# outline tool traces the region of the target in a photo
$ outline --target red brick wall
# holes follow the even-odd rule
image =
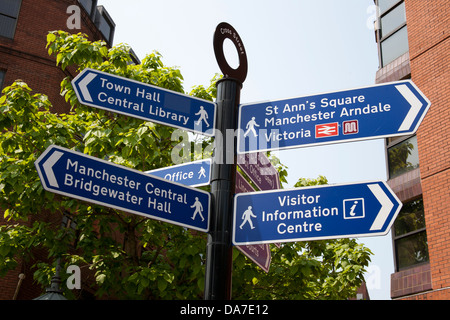
[[[67,20],[71,15],[66,13],[68,6],[79,3],[75,0],[37,0],[33,1],[23,0],[20,11],[14,40],[0,37],[0,68],[7,71],[3,87],[10,85],[17,79],[22,79],[35,91],[48,95],[54,107],[54,112],[67,112],[69,107],[60,95],[60,83],[63,78],[68,75],[69,71],[63,72],[56,65],[55,58],[49,56],[46,47],[46,37],[49,31],[64,30],[73,33],[84,32],[93,40],[104,39],[80,5],[82,17],[81,24],[81,30],[68,30],[67,25]]]
[[[431,1],[415,0],[407,0],[406,5],[406,10],[409,42],[412,80],[428,98],[432,104],[430,109],[419,129],[417,134],[424,205],[431,270],[432,287],[433,293],[417,296],[421,299],[450,299],[450,169],[450,67],[450,6],[447,0],[435,0]]]
[[[73,33],[83,32],[87,34],[91,40],[104,39],[81,6],[81,30],[68,30],[67,25],[67,20],[71,15],[66,13],[68,6],[75,4],[79,5],[77,0],[22,0],[21,6],[14,39],[0,38],[0,69],[7,71],[3,87],[11,85],[17,78],[25,81],[34,91],[48,95],[54,107],[53,112],[68,112],[70,107],[60,95],[60,83],[64,77],[70,74],[67,69],[64,73],[56,64],[55,58],[49,56],[46,47],[46,38],[49,31],[58,30],[64,30]],[[33,270],[29,269],[34,262],[19,261],[19,266],[0,279],[0,300],[9,300],[13,298],[19,279],[19,274],[23,273],[27,276],[22,283],[17,299],[32,299],[42,294],[42,290],[33,283]],[[34,255],[45,260],[46,253],[37,250]],[[0,210],[0,224],[4,224],[3,214]]]
[[[430,265],[426,263],[425,265],[419,266],[402,271],[391,274],[391,296],[393,299],[402,296],[414,294],[414,293],[428,290],[432,289],[431,284]]]

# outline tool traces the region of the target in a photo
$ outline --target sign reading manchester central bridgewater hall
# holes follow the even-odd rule
[[[122,166],[75,151],[57,146],[52,145],[36,160],[35,164],[42,184],[45,190],[55,193],[125,211],[158,220],[205,232],[209,231],[210,203],[210,193],[152,176],[146,173]]]

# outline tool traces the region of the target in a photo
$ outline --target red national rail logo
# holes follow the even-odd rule
[[[334,123],[330,123],[317,125],[315,127],[315,136],[316,138],[320,138],[334,136],[338,136],[339,134],[338,128],[338,124],[339,123],[335,122]]]

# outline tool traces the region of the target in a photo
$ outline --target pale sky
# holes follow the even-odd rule
[[[161,52],[165,65],[179,67],[184,78],[184,91],[189,92],[194,85],[208,85],[215,73],[221,73],[216,61],[213,48],[213,36],[216,26],[221,22],[227,22],[237,30],[245,47],[248,60],[248,74],[241,92],[241,103],[247,103],[296,97],[373,85],[378,67],[377,48],[371,22],[374,18],[374,0],[317,0],[282,0],[278,1],[258,0],[163,0],[159,1],[129,0],[99,0],[97,5],[104,5],[116,24],[114,44],[127,43],[132,47],[140,59],[154,50]],[[299,177],[314,178],[322,174],[332,183],[346,183],[387,179],[384,140],[368,141],[280,151],[278,155],[282,162],[289,167],[288,187],[292,187]],[[394,272],[391,236],[389,232],[388,236],[359,239],[375,253],[366,279],[371,299],[390,299],[390,274]],[[227,54],[230,64],[237,63],[237,54],[231,46]]]

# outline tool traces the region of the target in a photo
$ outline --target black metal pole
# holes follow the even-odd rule
[[[231,299],[232,257],[232,247],[233,197],[235,192],[236,160],[234,133],[237,126],[237,118],[241,85],[237,80],[224,78],[217,85],[217,128],[223,139],[216,139],[216,148],[211,169],[212,214],[210,224],[210,232],[208,237],[205,288],[205,300],[222,300]]]
[[[244,47],[238,34],[234,28],[227,23],[221,23],[217,26],[214,36],[214,49],[217,61],[225,77],[217,82],[217,95],[216,100],[217,108],[215,148],[211,170],[211,183],[212,203],[210,223],[210,231],[208,237],[204,300],[231,300],[232,264],[232,234],[233,212],[233,199],[235,191],[236,167],[236,150],[235,133],[238,126],[238,112],[241,88],[247,74],[247,59]],[[231,68],[226,60],[223,49],[223,42],[228,38],[233,42],[239,55],[239,67],[235,69]]]

